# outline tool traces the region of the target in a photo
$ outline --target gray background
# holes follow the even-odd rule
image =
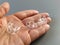
[[[18,11],[30,9],[40,10],[38,11],[43,12],[48,12],[49,13],[51,18],[52,18],[52,22],[50,23],[51,27],[51,29],[46,33],[48,34],[46,34],[32,43],[31,45],[60,45],[60,0],[0,0],[0,4],[7,1],[8,2],[10,3],[11,8],[8,14],[10,14],[14,13]]]

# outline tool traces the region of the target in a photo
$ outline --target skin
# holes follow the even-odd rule
[[[4,32],[3,33],[3,35],[1,36],[0,37],[0,44],[3,45],[30,45],[31,42],[35,40],[39,37],[44,34],[48,31],[50,27],[49,23],[51,22],[51,18],[50,18],[48,13],[39,13],[38,11],[34,10],[27,10],[19,12],[9,15],[10,16],[5,16],[8,24],[8,21],[11,21],[20,26],[22,26],[20,30],[15,34],[13,35],[8,33],[7,30]],[[25,25],[26,21],[31,20],[35,21],[39,19],[37,18],[41,18],[42,17],[46,18],[47,22],[43,25],[40,26],[35,29],[29,29],[26,25],[26,23]],[[0,26],[2,26],[2,21],[1,21],[4,17],[4,15],[8,12],[10,7],[8,3],[9,2],[6,2],[2,4],[0,10],[0,15],[1,13],[0,18]],[[0,32],[1,35],[2,33],[1,33],[3,31],[5,30],[3,30],[1,31],[1,30],[0,28]],[[2,11],[2,9],[3,9],[3,10]],[[7,25],[7,24],[6,23],[6,25]],[[17,41],[18,41],[18,42],[17,43]]]

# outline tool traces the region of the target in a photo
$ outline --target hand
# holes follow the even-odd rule
[[[18,12],[8,16],[5,16],[5,17],[1,18],[2,21],[1,22],[3,21],[4,24],[6,25],[4,26],[7,29],[4,31],[4,30],[2,30],[3,31],[3,33],[0,33],[0,34],[3,34],[0,36],[0,43],[1,45],[29,45],[33,41],[42,35],[46,33],[50,27],[48,23],[50,23],[51,20],[51,18],[48,16],[48,13],[40,13],[37,11],[36,10],[26,10],[26,11],[21,11],[21,12]],[[44,23],[38,23],[39,22],[39,19],[44,18],[45,21]],[[4,18],[5,18],[5,22],[7,22],[7,23],[4,23]],[[32,23],[32,25],[30,25]],[[26,24],[28,24],[27,26]],[[30,25],[29,27],[28,25]],[[32,25],[34,25],[33,27]],[[35,28],[34,26],[36,26]],[[31,26],[32,28],[30,28]],[[30,22],[32,22],[30,23]],[[35,25],[35,24],[37,24]],[[3,20],[2,20],[3,19]],[[17,28],[16,28],[17,27]]]

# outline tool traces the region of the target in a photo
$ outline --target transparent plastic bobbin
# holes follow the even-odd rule
[[[36,23],[33,21],[28,21],[27,23],[26,21],[26,26],[31,29],[37,28],[38,27]]]
[[[18,29],[22,28],[16,24],[14,24],[14,23],[9,21],[7,26],[8,28],[7,32],[10,34],[14,34],[18,31],[20,30]]]
[[[46,18],[40,18],[37,23],[38,26],[40,26],[46,23],[47,22]]]

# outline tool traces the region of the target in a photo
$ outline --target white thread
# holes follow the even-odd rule
[[[42,25],[46,23],[46,19],[45,18],[41,18],[36,22],[32,21],[26,22],[26,26],[31,29],[37,28],[37,27]]]
[[[15,34],[21,27],[16,24],[12,23],[13,22],[8,22],[8,28],[7,32],[13,34]]]
[[[47,23],[46,22],[46,18],[40,18],[37,23],[40,25]]]
[[[28,21],[30,22],[26,22],[26,26],[31,29],[38,27],[37,26],[37,24],[33,21]]]

